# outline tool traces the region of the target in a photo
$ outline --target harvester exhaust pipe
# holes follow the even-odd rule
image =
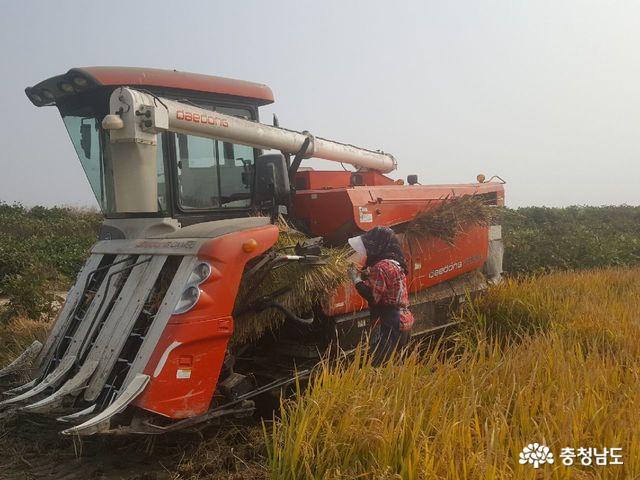
[[[369,150],[314,136],[307,132],[298,132],[245,119],[154,96],[150,94],[123,87],[112,92],[110,103],[110,115],[106,116],[103,122],[103,128],[111,130],[111,141],[116,143],[123,142],[149,143],[154,141],[155,133],[166,130],[186,134],[206,137],[267,150],[273,149],[292,154],[300,152],[307,138],[308,144],[303,158],[316,158],[328,160],[386,173],[395,170],[397,163],[393,156],[384,152]]]

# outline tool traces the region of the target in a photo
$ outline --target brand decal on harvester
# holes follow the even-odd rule
[[[452,271],[461,269],[468,264],[483,260],[481,255],[474,255],[476,256],[469,257],[461,261],[457,261],[446,265],[442,267],[435,269],[429,272],[428,277],[431,278],[435,278],[444,274],[448,273]]]
[[[428,277],[433,278],[440,276],[451,271],[460,269],[464,266],[462,261],[458,261],[444,266],[440,268],[430,271]]]
[[[176,249],[185,248],[189,249],[193,248],[197,246],[197,242],[193,240],[181,241],[154,240],[153,240],[144,240],[137,243],[136,246],[138,248],[169,248]]]
[[[211,125],[215,126],[228,127],[228,121],[224,119],[210,115],[203,115],[182,110],[178,110],[176,113],[176,118],[179,120],[189,121],[191,122]]]

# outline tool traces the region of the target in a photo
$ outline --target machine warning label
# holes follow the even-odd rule
[[[366,207],[359,207],[359,217],[360,223],[372,223],[373,221],[373,214],[369,212],[368,208]]]
[[[176,378],[179,379],[189,379],[191,376],[191,369],[178,369],[176,373]]]

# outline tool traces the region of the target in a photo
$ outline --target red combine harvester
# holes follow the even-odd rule
[[[275,331],[242,345],[234,342],[234,310],[242,277],[274,266],[280,261],[314,263],[321,241],[326,246],[343,246],[347,239],[381,224],[400,229],[422,211],[455,196],[480,195],[490,205],[503,206],[504,190],[501,182],[424,186],[410,175],[408,185],[385,176],[397,167],[393,156],[258,122],[258,107],[274,102],[270,88],[262,84],[180,72],[138,68],[92,67],[74,69],[25,90],[34,106],[57,106],[105,218],[99,237],[67,297],[45,345],[36,344],[0,373],[3,377],[32,361],[33,381],[9,391],[0,408],[54,415],[67,426],[63,433],[83,435],[98,433],[159,433],[189,427],[226,415],[251,414],[255,397],[290,383],[332,345],[348,349],[356,345],[367,326],[366,304],[349,283],[338,288],[327,302],[315,306],[313,320],[301,318],[281,307],[284,323]],[[407,253],[412,309],[416,318],[414,336],[446,327],[449,313],[468,295],[500,279],[502,256],[500,225],[470,227],[451,244],[437,239],[425,239],[419,248]],[[297,246],[296,255],[283,255],[274,247],[280,235],[276,220],[282,216],[310,237],[319,237]],[[300,168],[302,160],[313,157],[353,165],[356,171],[320,171]],[[278,308],[276,295],[261,308]]]

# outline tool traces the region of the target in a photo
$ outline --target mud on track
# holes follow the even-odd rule
[[[199,433],[184,433],[159,436],[99,437],[70,438],[60,435],[61,424],[47,417],[18,414],[0,422],[0,480],[63,479],[155,480],[176,479],[255,479],[266,478],[264,445],[261,426],[251,419],[238,423],[226,423],[219,426],[213,426]]]

